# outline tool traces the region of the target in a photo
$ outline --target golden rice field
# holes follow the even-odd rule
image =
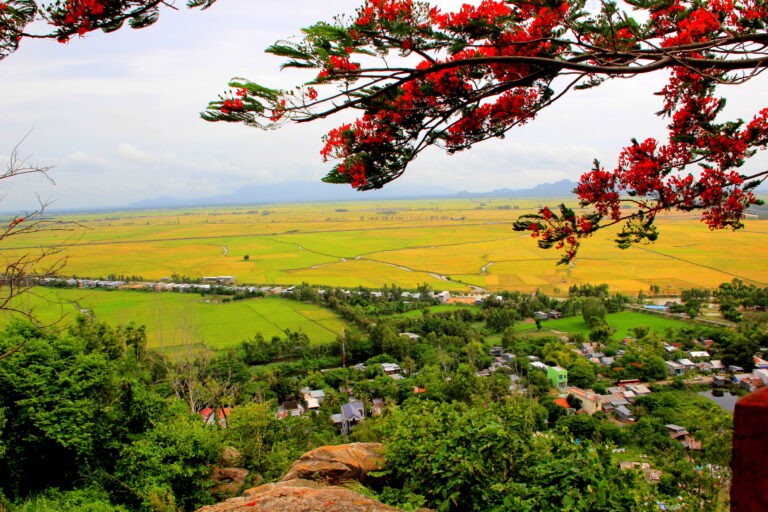
[[[104,277],[110,274],[140,275],[152,281],[175,273],[191,276],[234,275],[239,283],[268,284],[310,284],[347,287],[362,286],[375,287],[394,283],[409,289],[426,282],[435,289],[470,290],[470,285],[490,290],[545,291],[564,295],[570,285],[582,283],[607,283],[614,290],[634,294],[655,284],[670,294],[690,287],[712,287],[736,277],[767,286],[768,221],[747,220],[745,230],[712,232],[692,216],[669,216],[659,220],[661,236],[657,243],[620,251],[611,241],[616,233],[602,232],[586,242],[571,269],[556,265],[558,253],[537,249],[535,241],[512,230],[511,223],[520,215],[530,211],[545,200],[469,199],[268,205],[178,210],[132,211],[70,216],[61,219],[78,222],[70,230],[5,240],[0,257],[12,257],[25,247],[63,244],[68,258],[65,275]]]

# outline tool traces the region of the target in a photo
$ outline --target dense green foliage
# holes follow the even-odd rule
[[[639,421],[621,429],[600,412],[593,416],[568,414],[554,399],[546,373],[532,366],[528,356],[568,369],[570,384],[602,393],[619,378],[666,379],[665,360],[680,358],[705,338],[714,340],[710,352],[726,361],[747,361],[767,339],[764,332],[746,325],[736,330],[691,325],[665,333],[637,324],[638,318],[657,319],[633,312],[632,339],[620,342],[603,335],[600,349],[616,358],[608,367],[590,361],[574,350],[589,339],[583,331],[568,336],[520,331],[511,322],[529,312],[554,309],[578,316],[585,301],[597,300],[605,311],[610,295],[575,297],[555,305],[544,295],[503,294],[486,301],[482,307],[430,310],[426,299],[413,314],[392,314],[391,303],[376,296],[329,292],[327,298],[299,286],[297,296],[328,306],[349,318],[345,339],[347,368],[339,368],[338,345],[322,351],[301,333],[291,332],[269,341],[258,335],[229,351],[170,359],[146,349],[144,329],[131,326],[114,328],[82,318],[66,333],[52,334],[23,323],[12,324],[0,336],[0,348],[24,344],[22,350],[0,362],[0,491],[25,512],[56,510],[165,512],[190,510],[212,500],[208,475],[226,445],[241,453],[241,465],[269,481],[279,478],[299,455],[313,448],[345,441],[329,419],[351,395],[369,405],[378,398],[383,415],[368,418],[352,429],[351,440],[385,442],[388,468],[369,490],[385,502],[409,509],[421,506],[450,511],[555,510],[591,511],[646,510],[649,502],[677,502],[686,510],[716,510],[730,455],[730,417],[710,402],[687,391],[683,381],[637,401],[630,411]],[[659,484],[648,484],[638,472],[620,470],[613,446],[648,455],[648,461],[666,475]],[[304,388],[324,390],[325,398],[318,413],[277,419],[276,404],[301,399]],[[686,452],[665,430],[668,423],[683,425],[702,443],[702,451]],[[198,413],[205,407],[228,408],[227,428],[203,424]],[[488,351],[495,344],[517,355],[500,368]],[[399,363],[402,377],[396,380],[385,374],[379,363]],[[679,343],[680,348],[667,353],[662,341]],[[590,333],[605,331],[605,324],[597,324]],[[574,410],[581,406],[572,396],[568,402]],[[696,468],[708,464],[714,469],[708,473]]]

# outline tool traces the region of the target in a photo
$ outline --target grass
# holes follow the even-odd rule
[[[513,231],[510,223],[539,204],[558,202],[553,199],[459,199],[273,205],[71,215],[62,219],[77,221],[86,228],[6,239],[2,249],[66,243],[68,259],[66,274],[96,277],[112,274],[137,274],[153,280],[175,273],[198,277],[208,275],[234,275],[238,281],[257,284],[299,284],[303,282],[324,286],[377,287],[394,283],[410,289],[424,282],[439,290],[470,291],[470,285],[493,290],[543,291],[563,297],[571,285],[608,283],[611,290],[633,295],[658,285],[665,294],[679,293],[682,288],[713,287],[737,277],[760,286],[768,286],[768,269],[756,255],[768,251],[767,221],[746,220],[744,230],[710,232],[692,215],[676,214],[658,218],[661,235],[657,243],[620,250],[614,246],[615,231],[601,231],[585,242],[573,267],[557,266],[558,252],[540,250],[531,238]],[[0,251],[0,259],[13,257],[15,250]],[[501,206],[514,206],[518,209],[496,209]]]
[[[653,331],[664,334],[667,328],[680,328],[690,325],[678,320],[634,312],[621,312],[606,315],[606,323],[615,328],[617,332],[613,335],[613,339],[621,339],[627,336],[631,336],[630,329],[637,326],[644,325],[649,327]],[[541,332],[554,331],[564,332],[572,335],[577,334],[588,335],[590,330],[581,316],[576,316],[553,320],[547,320],[543,322]],[[538,332],[534,323],[516,324],[515,330],[521,333]]]
[[[478,306],[466,304],[442,304],[429,307],[429,313],[437,313],[455,311],[460,309],[477,310],[481,309]],[[394,314],[387,316],[394,317],[419,317],[423,314],[421,310],[413,310],[403,313]]]
[[[24,299],[42,321],[51,323],[66,314],[61,324],[66,323],[82,309],[89,309],[97,320],[114,325],[131,323],[147,326],[148,346],[174,352],[205,346],[214,349],[232,347],[260,332],[267,340],[275,335],[282,336],[285,330],[302,331],[315,343],[329,343],[334,341],[342,329],[342,319],[331,311],[314,305],[276,297],[257,298],[227,303],[211,303],[209,298],[194,294],[72,289],[54,289],[38,287],[35,294]]]

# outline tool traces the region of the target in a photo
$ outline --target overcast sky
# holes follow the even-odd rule
[[[352,13],[359,0],[285,0],[279,3],[256,0],[221,0],[208,11],[164,11],[155,26],[140,30],[124,29],[112,34],[93,33],[64,45],[49,41],[25,41],[20,50],[0,63],[0,161],[27,132],[32,130],[20,151],[38,165],[53,166],[54,186],[39,176],[20,177],[0,183],[1,211],[30,208],[37,196],[54,202],[54,208],[85,208],[117,206],[160,196],[187,198],[231,193],[240,186],[287,181],[317,181],[319,187],[332,187],[319,182],[330,167],[320,159],[321,135],[343,119],[264,132],[238,125],[203,122],[197,114],[224,89],[231,76],[244,76],[262,84],[288,88],[307,78],[298,71],[279,71],[280,59],[263,53],[263,49],[278,39],[299,35],[301,28],[340,13]],[[433,184],[469,191],[485,191],[500,187],[522,188],[566,178],[576,180],[596,156],[610,166],[618,150],[633,137],[662,136],[664,122],[652,114],[661,108],[659,98],[652,94],[663,84],[663,76],[646,76],[627,81],[614,81],[591,91],[575,92],[543,112],[533,123],[510,132],[506,139],[484,142],[469,151],[450,156],[434,148],[421,156],[399,182],[424,192]],[[734,89],[729,111],[749,116],[768,104],[768,90],[764,76]],[[436,3],[447,8],[463,3],[451,0]]]

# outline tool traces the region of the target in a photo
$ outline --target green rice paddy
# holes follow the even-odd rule
[[[149,346],[175,353],[188,347],[205,347],[215,349],[232,347],[260,332],[267,340],[275,335],[282,336],[286,329],[304,332],[313,343],[331,343],[342,330],[342,319],[331,311],[318,306],[276,297],[256,298],[219,304],[215,298],[189,293],[151,293],[135,291],[112,291],[93,289],[59,289],[39,287],[24,297],[24,306],[31,307],[40,321],[66,327],[82,310],[92,313],[97,320],[113,325],[132,323],[146,326]],[[7,316],[0,321],[7,321]]]

